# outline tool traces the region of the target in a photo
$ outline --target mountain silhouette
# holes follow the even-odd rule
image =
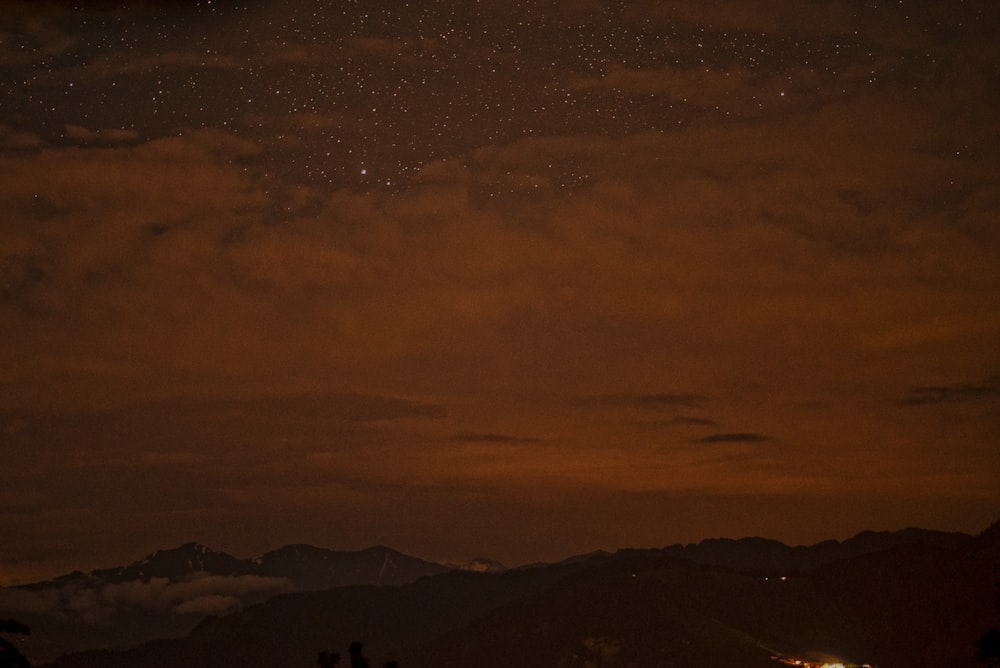
[[[0,588],[0,614],[22,619],[34,630],[24,649],[33,662],[52,660],[59,655],[94,648],[126,648],[153,639],[185,635],[207,616],[226,614],[266,600],[279,593],[320,590],[349,585],[401,585],[425,576],[448,572],[450,568],[379,546],[359,551],[337,551],[305,545],[289,545],[251,559],[241,559],[193,542],[175,548],[159,550],[128,565],[63,575],[52,580],[16,587]]]
[[[302,544],[286,546],[266,554],[255,560],[256,574],[264,576],[290,578],[299,590],[311,590],[358,584],[397,585],[408,583],[425,576],[451,571],[449,567],[415,558],[383,546],[377,546],[354,552],[329,550]]]
[[[523,668],[561,666],[778,666],[775,657],[867,663],[883,668],[918,665],[975,666],[975,641],[994,623],[993,584],[999,571],[991,529],[977,537],[916,530],[888,533],[866,532],[844,542],[829,541],[808,547],[791,547],[763,539],[704,541],[696,545],[582,555],[557,563],[490,573],[452,571],[395,586],[353,585],[318,591],[281,594],[230,614],[206,618],[185,637],[149,642],[125,651],[92,651],[61,657],[52,665],[61,668],[153,668],[179,665],[212,667],[312,665],[319,649],[346,647],[360,638],[373,666],[391,658],[407,668],[468,665],[484,668],[516,665]],[[309,550],[283,548],[285,556],[298,553],[306,563]]]
[[[225,553],[214,551],[199,543],[191,542],[175,548],[157,551],[138,561],[123,567],[93,571],[91,576],[110,583],[118,583],[155,578],[166,578],[170,580],[179,580],[192,573],[203,573],[211,575],[228,576],[247,575],[253,573],[253,565],[246,560],[242,560]]]

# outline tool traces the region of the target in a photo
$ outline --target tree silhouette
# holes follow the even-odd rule
[[[340,658],[340,654],[336,652],[324,651],[319,652],[317,659],[317,665],[321,668],[336,668],[339,666]]]
[[[354,641],[349,645],[349,651],[351,662],[351,668],[370,668],[370,665],[368,661],[364,656],[362,652],[363,646],[362,642]]]
[[[981,636],[977,643],[977,660],[993,667],[1000,667],[1000,629],[994,627]]]
[[[1000,667],[1000,625],[996,625],[984,633],[977,642],[977,660],[990,666],[996,667]],[[995,598],[995,605],[1000,613],[1000,583],[996,583]]]
[[[31,668],[31,664],[21,653],[18,648],[4,638],[0,637],[0,668]],[[30,629],[25,625],[12,619],[0,620],[0,633],[7,633],[25,635],[30,634]]]

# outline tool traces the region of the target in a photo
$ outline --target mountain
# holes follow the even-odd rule
[[[318,650],[344,651],[350,642],[362,639],[373,666],[393,658],[406,668],[467,665],[488,668],[515,665],[520,667],[731,666],[778,668],[774,657],[873,664],[879,668],[927,665],[973,668],[975,640],[996,622],[992,586],[1000,574],[992,530],[975,537],[907,531],[894,534],[865,533],[841,543],[830,541],[807,548],[792,548],[767,540],[707,541],[689,549],[703,560],[727,561],[722,566],[670,553],[677,548],[596,553],[554,564],[507,570],[498,574],[452,571],[399,586],[356,585],[321,591],[284,594],[225,616],[208,618],[182,638],[150,642],[123,652],[99,651],[61,657],[53,668],[164,668],[177,665],[215,667],[313,665]],[[800,570],[776,577],[774,566],[797,566]],[[824,562],[808,571],[802,565]]]
[[[952,549],[957,548],[971,538],[965,533],[935,531],[913,528],[891,532],[864,531],[842,542],[829,540],[810,546],[788,546],[777,541],[757,537],[738,539],[710,539],[686,546],[674,545],[659,550],[662,554],[686,558],[700,564],[715,565],[755,572],[790,573],[806,573],[823,565],[853,557],[907,545],[937,546]]]
[[[194,573],[200,573],[218,576],[236,576],[252,574],[254,569],[250,563],[225,553],[214,551],[201,544],[191,542],[176,548],[157,551],[127,566],[102,570],[93,571],[90,576],[108,583],[120,583],[134,581],[147,581],[153,578],[165,578],[172,581],[184,579]]]
[[[600,550],[567,558],[559,563],[596,562],[624,556],[669,556],[687,559],[699,564],[719,566],[748,572],[776,574],[807,573],[823,565],[853,557],[906,545],[926,545],[955,549],[967,543],[971,537],[966,533],[934,531],[915,528],[908,528],[897,531],[863,531],[843,541],[828,540],[809,546],[789,546],[778,541],[759,537],[750,537],[738,539],[722,538],[707,539],[687,545],[675,544],[660,548],[628,548],[612,553]],[[540,566],[544,564],[532,564],[528,567]]]
[[[448,567],[418,559],[381,546],[354,552],[331,550],[304,545],[289,545],[252,559],[241,559],[196,543],[188,543],[172,549],[159,550],[129,565],[64,575],[53,580],[16,587],[0,588],[0,618],[13,617],[29,625],[33,633],[23,641],[24,651],[33,662],[52,660],[59,655],[95,648],[127,648],[155,638],[176,637],[187,633],[208,616],[228,614],[286,592],[319,590],[348,585],[401,585],[425,576],[448,572]]]
[[[398,585],[412,582],[421,577],[438,574],[448,571],[449,567],[425,561],[382,546],[378,546],[355,552],[336,551],[301,544],[286,546],[252,560],[258,576],[290,578],[297,590],[307,591],[359,584]]]
[[[103,585],[160,579],[178,582],[196,577],[215,576],[224,577],[255,576],[265,578],[281,578],[289,580],[295,590],[312,590],[356,584],[403,584],[425,576],[449,571],[450,567],[422,560],[382,546],[377,546],[358,551],[337,551],[300,544],[288,545],[255,558],[240,559],[225,553],[212,550],[203,545],[192,542],[172,549],[159,550],[129,565],[92,571],[88,574],[76,572],[47,581],[10,588],[31,591],[41,591],[67,583],[80,582]]]
[[[991,555],[995,559],[1000,560],[1000,521],[997,521],[984,531],[976,536],[965,545],[966,549],[972,552]]]
[[[509,569],[500,562],[492,559],[481,557],[477,557],[471,561],[461,564],[450,563],[448,566],[453,569],[481,573],[492,573],[496,574],[504,572]]]
[[[276,596],[264,604],[251,607],[225,617],[207,619],[184,638],[151,642],[124,652],[94,651],[60,658],[54,666],[142,666],[151,668],[181,665],[223,666],[289,666],[314,664],[319,650],[332,649],[343,652],[350,642],[362,637],[370,655],[403,654],[433,638],[456,632],[469,622],[499,607],[550,587],[574,567],[555,566],[494,574],[454,571],[399,587],[354,586]]]
[[[771,656],[870,664],[883,668],[920,665],[974,668],[974,640],[995,621],[991,583],[998,573],[996,561],[959,550],[913,545],[847,559],[799,576],[780,578],[762,576],[660,555],[634,555],[610,560],[562,579],[556,586],[492,611],[460,631],[432,641],[400,662],[408,668],[429,668],[435,665],[474,665],[479,668],[565,666],[729,666],[778,668]]]

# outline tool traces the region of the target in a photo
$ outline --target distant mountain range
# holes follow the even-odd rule
[[[426,575],[434,575],[463,566],[448,567],[406,555],[386,547],[378,546],[359,551],[337,551],[299,544],[285,546],[252,559],[240,559],[225,553],[214,551],[203,545],[192,542],[173,549],[160,550],[126,566],[93,571],[88,574],[76,572],[49,582],[26,585],[23,589],[36,590],[80,580],[105,584],[117,584],[163,578],[173,582],[183,581],[197,575],[232,577],[247,576],[288,579],[296,590],[310,590],[357,584],[404,584]]]
[[[835,658],[882,667],[922,665],[974,666],[974,640],[997,621],[991,584],[1000,579],[1000,523],[978,536],[911,529],[897,532],[865,532],[845,541],[796,548],[761,538],[708,540],[695,544],[582,555],[559,562],[507,570],[485,558],[463,568],[430,563],[380,546],[357,552],[339,552],[303,545],[288,546],[254,559],[238,559],[193,543],[153,554],[128,566],[65,576],[43,583],[0,590],[0,617],[15,617],[34,630],[20,647],[37,665],[72,650],[53,664],[59,668],[314,666],[318,650],[346,651],[349,642],[362,639],[374,667],[393,657],[405,668],[440,666],[564,666],[779,666],[772,657]]]
[[[11,617],[30,625],[33,634],[24,641],[24,652],[34,661],[50,660],[62,654],[96,648],[124,648],[155,638],[184,635],[208,616],[227,614],[283,593],[320,590],[349,585],[399,585],[464,567],[460,565],[445,566],[415,558],[382,546],[356,551],[336,551],[305,545],[289,545],[252,559],[240,559],[193,542],[176,548],[157,551],[129,565],[92,571],[71,573],[49,581],[17,587],[0,588],[0,618]]]

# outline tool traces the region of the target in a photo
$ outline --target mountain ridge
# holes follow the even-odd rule
[[[51,661],[58,656],[94,649],[123,649],[161,638],[203,634],[221,621],[252,608],[299,594],[350,589],[361,601],[376,594],[361,591],[405,587],[427,580],[452,583],[466,582],[461,577],[510,577],[499,582],[513,582],[515,578],[594,570],[637,559],[689,564],[700,569],[718,569],[752,578],[807,575],[866,555],[910,547],[920,547],[987,554],[998,542],[988,530],[977,536],[912,528],[893,532],[863,531],[843,541],[827,540],[808,546],[789,546],[775,540],[757,537],[737,539],[713,538],[685,545],[677,544],[659,548],[625,548],[614,553],[599,551],[572,556],[555,563],[532,564],[510,569],[483,557],[466,564],[434,564],[380,545],[352,552],[332,550],[301,543],[287,545],[244,560],[195,542],[153,552],[127,566],[67,574],[50,581],[0,590],[0,614],[25,619],[35,629],[25,649],[33,660]],[[36,595],[35,608],[24,604],[27,595]],[[22,594],[21,607],[8,604]],[[485,614],[481,603],[467,605]],[[49,609],[40,608],[39,601],[49,601]],[[82,601],[97,601],[89,609]],[[738,643],[731,649],[742,652]],[[459,620],[469,622],[468,614]]]
[[[363,640],[374,665],[391,658],[407,668],[460,665],[494,668],[517,665],[527,668],[564,668],[697,665],[705,668],[738,665],[748,668],[777,667],[774,657],[866,663],[883,668],[923,665],[975,668],[974,640],[993,623],[992,581],[1000,572],[990,541],[920,532],[897,535],[866,534],[843,553],[867,547],[886,547],[821,564],[811,571],[774,578],[768,572],[700,562],[664,550],[626,550],[492,574],[452,571],[398,587],[352,586],[320,591],[282,594],[228,616],[208,618],[184,638],[156,641],[122,652],[91,652],[59,658],[52,668],[167,668],[180,663],[193,667],[309,665],[319,649],[345,647],[353,640]],[[765,540],[707,542],[707,559],[723,547],[760,548],[764,563],[776,546]],[[834,544],[824,541],[819,551],[828,555]]]
[[[25,642],[27,655],[33,660],[51,660],[62,654],[100,648],[121,649],[159,638],[183,636],[209,616],[230,614],[283,593],[318,590],[361,584],[398,586],[426,576],[444,573],[452,568],[410,556],[383,546],[375,546],[356,551],[338,551],[301,544],[285,546],[245,560],[190,541],[177,547],[157,550],[127,565],[68,573],[46,581],[0,589],[0,616],[21,619],[34,630]]]

